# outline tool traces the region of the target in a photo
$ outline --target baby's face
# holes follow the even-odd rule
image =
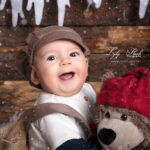
[[[78,45],[71,41],[67,40],[58,40],[47,44],[38,50],[35,55],[34,59],[34,63],[32,67],[31,78],[32,82],[35,84],[40,84],[45,91],[48,92],[52,93],[59,96],[71,96],[75,94],[80,91],[81,88],[86,79],[88,72],[88,61],[86,57],[84,55],[81,49]]]

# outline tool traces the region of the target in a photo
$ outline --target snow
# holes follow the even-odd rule
[[[31,10],[34,5],[35,19],[35,23],[36,25],[40,25],[42,20],[44,7],[46,1],[48,3],[51,1],[49,0],[28,0],[27,5],[26,7],[27,11],[31,11]],[[11,4],[12,18],[12,24],[14,28],[17,25],[18,21],[19,14],[23,21],[21,23],[25,25],[26,23],[27,25],[27,20],[25,18],[23,10],[23,0],[10,0]],[[57,0],[58,12],[58,24],[59,26],[63,26],[64,22],[65,14],[66,10],[66,6],[71,7],[70,2],[70,0]],[[144,18],[147,8],[149,1],[150,0],[140,0],[139,11],[139,18],[142,19]],[[87,12],[93,3],[97,9],[101,7],[102,0],[87,0],[88,5],[87,8]],[[0,0],[0,10],[2,10],[4,9],[6,4],[6,0]]]
[[[3,10],[5,6],[6,2],[6,0],[1,0],[0,6],[0,10]]]
[[[24,14],[22,9],[23,5],[23,0],[11,0],[12,15],[12,24],[14,28],[17,24],[18,20],[18,16],[19,14],[21,18],[24,18]],[[0,6],[0,10],[3,10],[5,6],[6,2],[6,0],[1,0]]]
[[[102,5],[101,4],[102,0],[93,0],[94,4],[95,2],[95,7],[98,8]]]
[[[18,16],[20,13],[20,17],[23,18],[24,18],[24,15],[22,7],[23,7],[23,0],[11,0],[12,14],[12,24],[14,28],[17,24],[18,20]]]
[[[140,0],[139,13],[140,20],[141,19],[143,19],[145,15],[146,11],[149,1],[150,0]]]
[[[64,21],[65,11],[66,6],[70,7],[70,1],[68,0],[57,0],[58,12],[58,24],[59,26],[63,26]]]
[[[88,10],[90,6],[94,3],[96,8],[100,8],[102,1],[103,0],[87,0],[88,4],[87,9]]]
[[[87,11],[88,11],[93,2],[93,0],[87,0],[88,6],[87,7]]]
[[[42,18],[43,14],[44,4],[45,1],[43,0],[28,0],[27,7],[26,8],[29,12],[32,8],[33,3],[34,5],[35,19],[35,21],[36,25],[40,25],[41,23]],[[48,0],[45,2],[49,2],[49,0]]]

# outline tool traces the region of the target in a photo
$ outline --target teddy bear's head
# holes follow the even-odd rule
[[[137,68],[132,70],[125,74],[120,77],[116,77],[108,79],[103,85],[100,91],[97,96],[97,112],[96,117],[97,129],[97,133],[98,139],[102,146],[106,150],[150,150],[150,70],[142,67],[143,68]]]

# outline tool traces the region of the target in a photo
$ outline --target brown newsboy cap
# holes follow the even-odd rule
[[[26,46],[25,50],[30,57],[30,61],[31,65],[33,62],[33,58],[36,51],[43,46],[48,43],[56,40],[60,40],[62,39],[74,41],[77,44],[82,48],[83,52],[86,57],[90,55],[90,52],[87,46],[83,43],[81,38],[79,34],[77,32],[72,29],[68,27],[56,26],[50,26],[42,28],[36,30],[29,34],[29,36],[25,39],[27,45]]]
[[[86,57],[90,56],[90,52],[88,48],[83,42],[80,36],[77,32],[72,29],[68,27],[56,26],[49,26],[47,27],[46,27],[35,30],[29,34],[25,41],[25,45],[23,49],[21,50],[18,58],[20,62],[19,63],[19,67],[20,69],[30,82],[33,85],[30,79],[31,67],[31,66],[33,63],[34,55],[36,51],[46,44],[47,44],[50,42],[57,40],[69,40],[73,41],[80,46],[83,52]]]

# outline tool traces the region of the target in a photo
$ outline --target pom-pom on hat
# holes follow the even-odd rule
[[[150,117],[150,69],[142,67],[138,68],[136,68],[124,74],[120,77],[114,77],[109,79],[104,83],[100,92],[98,93],[97,98],[97,105],[107,105],[122,108],[126,108],[137,112],[145,116]]]

